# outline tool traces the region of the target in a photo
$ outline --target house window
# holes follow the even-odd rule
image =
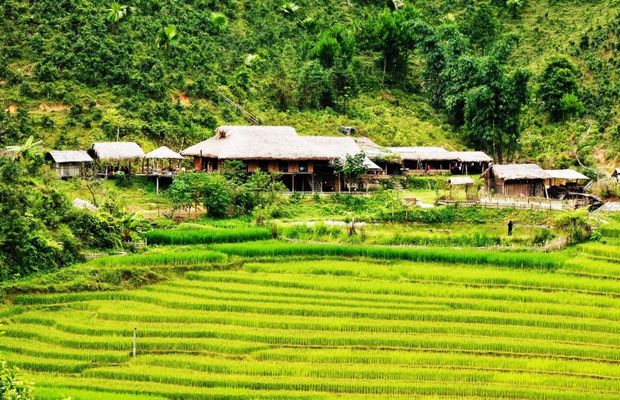
[[[260,161],[259,163],[259,167],[260,171],[264,172],[268,172],[269,168],[268,167],[268,161]]]
[[[306,162],[299,162],[299,172],[308,172],[308,163]]]
[[[288,172],[288,162],[286,161],[280,161],[279,164],[279,171],[282,172]]]

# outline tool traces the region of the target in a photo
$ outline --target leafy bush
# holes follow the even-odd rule
[[[9,367],[5,361],[0,361],[0,398],[4,400],[35,400],[34,390],[31,384],[25,381],[16,368]]]

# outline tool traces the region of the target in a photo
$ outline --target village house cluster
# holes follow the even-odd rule
[[[482,174],[485,180],[484,188],[487,194],[496,195],[555,198],[561,198],[568,193],[582,193],[590,178],[572,169],[554,170],[545,170],[535,164],[520,164],[496,165],[490,156],[480,151],[449,151],[441,147],[420,146],[414,147],[397,147],[381,146],[366,137],[336,136],[299,136],[294,128],[285,126],[220,126],[213,137],[189,147],[178,153],[164,146],[146,154],[135,142],[113,142],[95,143],[88,151],[51,151],[46,155],[61,178],[80,176],[88,169],[106,177],[121,171],[127,174],[137,171],[143,175],[172,178],[181,167],[181,162],[185,157],[193,159],[193,170],[207,172],[219,171],[226,160],[242,161],[249,173],[259,171],[279,173],[284,184],[289,191],[318,192],[338,192],[345,189],[345,180],[335,169],[334,160],[363,152],[368,173],[362,182],[367,183],[399,175],[465,175],[461,178],[450,178],[451,183],[474,183],[467,175]]]

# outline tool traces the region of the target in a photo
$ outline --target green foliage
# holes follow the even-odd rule
[[[557,120],[569,115],[578,114],[584,109],[578,97],[577,70],[566,58],[558,58],[550,62],[545,68],[540,78],[540,87],[538,91],[538,96],[542,102],[544,108],[550,115],[552,119]]]
[[[366,157],[364,151],[356,154],[347,154],[345,160],[338,159],[334,160],[334,169],[336,173],[343,174],[346,180],[349,191],[353,188],[354,184],[358,181],[360,177],[368,172],[368,167],[365,163]]]
[[[554,221],[554,225],[556,229],[564,233],[571,244],[584,242],[589,239],[592,233],[592,229],[588,222],[587,212],[583,211],[577,211],[575,212],[563,214],[557,217]]]
[[[3,400],[35,400],[34,390],[31,383],[25,381],[16,368],[9,367],[5,361],[0,361],[0,398]]]

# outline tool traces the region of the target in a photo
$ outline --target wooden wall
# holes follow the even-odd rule
[[[52,167],[56,172],[60,178],[67,177],[76,177],[81,175],[82,166],[81,163],[52,163]]]

